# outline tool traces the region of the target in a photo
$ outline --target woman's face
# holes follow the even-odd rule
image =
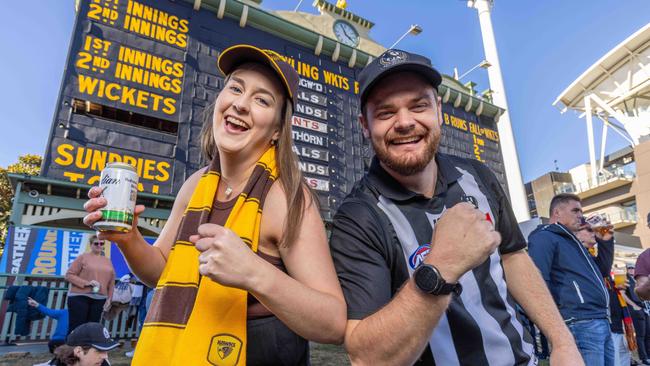
[[[215,142],[220,154],[244,154],[241,156],[261,156],[266,149],[270,146],[271,140],[277,140],[279,136],[281,113],[284,103],[283,89],[279,81],[273,72],[265,67],[244,64],[231,73],[225,86],[216,99],[213,120],[213,131]]]
[[[108,359],[108,355],[107,351],[100,351],[94,348],[91,348],[86,351],[84,351],[82,347],[75,347],[74,352],[75,356],[79,357],[79,362],[75,363],[80,366],[101,366],[104,361]]]
[[[576,234],[577,238],[582,242],[584,246],[591,248],[592,247],[596,244],[595,234],[592,228],[590,227],[584,227],[579,230]]]

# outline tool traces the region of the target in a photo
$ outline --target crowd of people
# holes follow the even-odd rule
[[[390,49],[369,63],[359,74],[360,124],[375,153],[367,174],[357,182],[334,216],[329,241],[314,196],[306,185],[292,149],[291,120],[300,76],[276,55],[249,45],[237,45],[222,51],[217,62],[226,79],[205,122],[200,141],[207,166],[190,176],[180,189],[168,220],[153,246],[148,244],[137,229],[137,219],[145,207],[137,205],[132,232],[97,232],[90,252],[77,257],[66,277],[70,283],[67,314],[58,314],[31,302],[48,316],[69,317],[68,330],[57,328],[55,358],[61,364],[83,366],[85,358],[103,361],[115,344],[98,321],[112,300],[116,277],[109,260],[101,255],[102,242],[115,241],[136,277],[156,290],[134,354],[133,365],[225,364],[240,365],[309,365],[309,341],[343,344],[354,365],[535,365],[537,344],[517,311],[521,311],[549,343],[551,365],[631,365],[631,350],[638,348],[638,363],[649,363],[650,329],[646,299],[650,299],[650,253],[644,253],[622,281],[611,277],[615,236],[610,225],[599,231],[584,218],[579,196],[560,194],[552,199],[549,223],[539,226],[526,240],[521,232],[501,184],[486,166],[475,160],[446,155],[438,151],[443,120],[438,90],[442,77],[425,56]],[[102,217],[101,209],[107,203],[98,186],[89,190],[84,223],[91,227]]]
[[[551,201],[549,224],[541,225],[530,234],[528,242],[529,254],[539,269],[567,326],[573,335],[586,365],[614,365],[618,366],[649,365],[650,337],[648,333],[648,304],[644,299],[650,299],[646,294],[637,294],[637,279],[645,283],[649,272],[644,269],[647,252],[639,256],[639,268],[643,269],[637,272],[631,263],[612,277],[614,257],[614,233],[610,224],[606,221],[599,227],[592,226],[583,216],[581,200],[578,196],[569,193],[556,195]],[[632,351],[637,351],[638,357],[632,358]]]

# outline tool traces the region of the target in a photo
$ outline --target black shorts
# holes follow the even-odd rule
[[[263,366],[267,365],[288,366],[297,366],[310,365],[309,352],[309,342],[291,330],[275,316],[262,318],[247,321],[247,365],[252,366]]]

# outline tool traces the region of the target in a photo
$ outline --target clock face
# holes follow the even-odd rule
[[[356,47],[359,43],[360,38],[358,33],[354,27],[350,24],[342,20],[337,20],[333,26],[333,30],[335,35],[340,42],[351,47]]]

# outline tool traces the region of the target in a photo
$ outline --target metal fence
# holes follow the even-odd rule
[[[0,274],[0,299],[4,299],[4,295],[6,291],[10,286],[15,285],[44,286],[50,289],[47,302],[42,305],[52,309],[65,309],[68,289],[68,285],[64,278],[60,276],[49,276],[15,275],[14,274]],[[16,314],[12,312],[6,312],[9,301],[3,300],[0,309],[0,342],[7,343],[16,342],[47,341],[55,328],[56,324],[56,320],[46,317],[41,320],[33,321],[31,324],[30,334],[26,336],[18,336],[14,334],[15,326]],[[120,339],[128,339],[137,337],[139,333],[139,328],[137,318],[132,321],[130,327],[128,320],[130,313],[128,308],[111,321],[104,321],[104,324],[111,334],[113,338]]]

